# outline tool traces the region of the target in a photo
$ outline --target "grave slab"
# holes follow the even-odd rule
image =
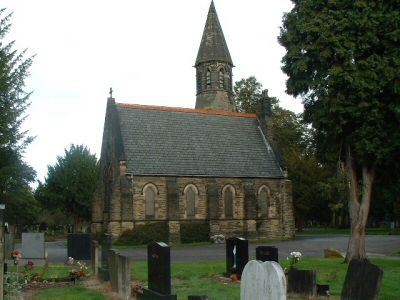
[[[274,246],[259,246],[257,247],[256,248],[256,260],[259,260],[264,262],[267,261],[274,261],[278,263],[279,263],[278,258],[278,248],[277,248]]]
[[[74,261],[91,261],[92,257],[91,258],[92,252],[92,236],[89,232],[89,234],[81,233],[77,234],[71,233],[67,235],[67,258],[70,257],[74,258]]]
[[[98,264],[99,262],[98,247],[99,249],[98,242],[94,240],[92,242],[92,263],[91,265],[93,274],[96,278],[98,275]]]
[[[157,243],[153,243],[149,244],[147,249],[148,261],[148,288],[143,289],[143,293],[137,293],[137,300],[145,300],[149,299],[154,300],[160,299],[167,300],[177,300],[177,295],[171,293],[171,275],[170,252],[170,247],[164,243],[161,242]]]
[[[374,300],[378,299],[380,288],[382,282],[383,276],[383,269],[380,267],[371,263],[363,261],[353,259],[349,264],[341,296],[341,300]]]
[[[99,272],[100,278],[101,276],[104,281],[109,281],[110,277],[108,265],[108,251],[111,250],[112,246],[113,237],[112,234],[106,233],[104,233],[103,236],[102,246],[101,255],[101,267],[99,268]]]
[[[22,249],[21,253],[22,259],[26,260],[27,259],[45,259],[45,238],[44,233],[22,233]]]
[[[296,268],[290,267],[288,273],[288,292],[292,293],[309,295],[312,296],[316,296],[316,270],[300,270]]]
[[[243,238],[239,238],[235,237],[236,238],[228,238],[226,241],[226,273],[223,274],[227,277],[229,277],[233,274],[237,274],[240,279],[240,277],[244,268],[247,263],[249,258],[248,249],[248,240]]]

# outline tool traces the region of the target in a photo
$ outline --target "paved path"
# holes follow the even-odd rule
[[[255,259],[255,248],[258,246],[276,246],[279,250],[279,258],[288,257],[290,252],[297,251],[301,253],[303,257],[323,257],[325,248],[332,247],[337,249],[344,254],[346,252],[349,239],[348,235],[304,235],[297,236],[290,241],[258,244],[254,244],[250,243],[249,250],[249,259]],[[171,247],[171,260],[176,261],[225,260],[225,244],[209,244],[211,245],[182,247]],[[388,257],[392,254],[400,251],[400,235],[374,235],[366,237],[366,249],[369,257]],[[66,261],[67,257],[67,250],[63,241],[51,242],[46,243],[46,250],[49,252],[49,261]],[[119,252],[123,255],[128,257],[133,261],[143,261],[147,260],[147,248],[137,248],[135,249],[120,249]]]

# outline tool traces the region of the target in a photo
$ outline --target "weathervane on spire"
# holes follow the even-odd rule
[[[113,90],[111,86],[110,88],[110,92],[109,90],[110,98],[112,98],[112,96]]]

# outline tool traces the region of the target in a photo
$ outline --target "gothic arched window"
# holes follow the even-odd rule
[[[260,212],[263,217],[271,217],[269,216],[270,204],[270,192],[268,188],[269,187],[264,186],[259,190]]]
[[[194,189],[191,187],[190,186],[186,192],[186,202],[187,212],[187,216],[194,216],[196,213],[195,193]]]
[[[151,219],[155,217],[155,192],[152,187],[148,187],[145,192],[145,213],[146,219]]]
[[[267,193],[265,189],[263,189],[260,194],[261,213],[262,215],[267,217],[268,215],[268,198]]]
[[[233,202],[234,194],[230,187],[226,188],[223,195],[224,197],[224,203],[225,213],[225,217],[233,217]]]

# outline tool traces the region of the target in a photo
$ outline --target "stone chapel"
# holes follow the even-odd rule
[[[209,10],[195,65],[197,93],[195,109],[117,103],[110,93],[107,104],[100,161],[100,183],[94,195],[92,217],[92,232],[106,231],[117,237],[125,230],[149,222],[168,222],[170,233],[170,242],[180,242],[180,225],[186,222],[200,221],[209,222],[212,234],[224,234],[228,237],[240,236],[249,239],[287,237],[294,237],[294,222],[291,185],[285,174],[286,165],[274,141],[272,126],[271,100],[265,90],[260,100],[262,109],[260,115],[236,112],[233,99],[232,78],[233,64],[214,5],[212,0]]]

